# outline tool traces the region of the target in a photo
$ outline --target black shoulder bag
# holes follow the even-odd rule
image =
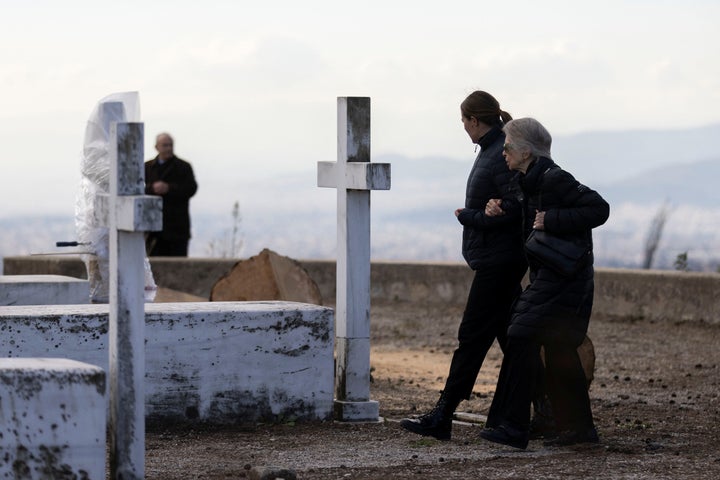
[[[584,245],[579,245],[567,239],[557,236],[544,230],[532,230],[525,243],[526,252],[528,256],[533,258],[548,268],[563,276],[573,276],[586,264],[590,251],[589,247]],[[542,183],[539,197],[538,210],[542,211]],[[545,174],[551,169],[549,167],[543,174],[543,180]]]

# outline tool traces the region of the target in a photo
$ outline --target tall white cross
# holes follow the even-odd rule
[[[144,129],[142,123],[113,122],[110,126],[109,151],[110,155],[109,194],[99,196],[96,210],[102,218],[101,222],[109,227],[110,239],[109,374],[110,406],[109,423],[110,439],[110,474],[112,479],[135,480],[144,479],[145,433],[144,391],[145,357],[145,314],[144,310],[145,262],[144,232],[162,229],[162,197],[144,195]],[[123,109],[122,103],[110,102],[101,105],[106,110]],[[121,115],[107,115],[107,118],[125,118]]]
[[[318,162],[318,187],[337,188],[337,232],[336,329],[337,353],[335,391],[335,417],[341,421],[377,421],[379,417],[379,404],[370,398],[370,190],[390,190],[390,164],[370,163],[370,97],[337,97],[337,162]]]

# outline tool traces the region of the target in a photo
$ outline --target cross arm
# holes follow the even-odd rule
[[[389,190],[391,183],[391,165],[387,163],[353,162],[347,162],[345,165],[345,175],[343,179],[338,179],[338,166],[337,162],[318,162],[317,179],[318,187],[335,188],[342,188],[354,190]]]
[[[116,228],[123,231],[134,232],[157,231],[162,230],[162,197],[147,195],[127,195],[116,197],[116,204],[115,211],[117,224]],[[106,194],[99,194],[95,200],[95,216],[99,224],[110,227],[110,197]]]

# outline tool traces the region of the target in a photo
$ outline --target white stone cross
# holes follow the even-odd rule
[[[144,129],[142,123],[113,122],[110,126],[109,152],[110,156],[109,195],[100,195],[96,208],[102,224],[109,226],[110,240],[109,380],[110,402],[109,426],[110,434],[110,473],[112,479],[144,479],[145,433],[144,395],[145,357],[145,312],[144,308],[145,256],[144,232],[162,229],[162,197],[144,195]],[[106,109],[123,109],[122,102],[108,102],[101,105]],[[125,118],[117,115],[107,115],[107,118]]]
[[[370,190],[390,190],[390,164],[370,163],[370,97],[338,97],[337,102],[337,162],[318,162],[318,187],[337,188],[337,236],[336,323],[337,356],[335,390],[335,417],[341,421],[377,421],[379,417],[379,403],[370,399]]]

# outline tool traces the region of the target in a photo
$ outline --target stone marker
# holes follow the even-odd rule
[[[379,417],[379,403],[370,399],[370,190],[390,190],[390,164],[370,163],[370,97],[338,97],[337,102],[338,128],[337,162],[318,162],[318,187],[337,188],[337,274],[336,325],[337,336],[336,389],[335,414],[339,421],[377,421]]]
[[[292,301],[322,305],[322,299],[318,286],[298,262],[288,257],[282,256],[268,249],[264,249],[257,255],[236,263],[229,272],[217,281],[212,288],[210,295],[210,301],[247,301],[270,300]]]
[[[56,358],[0,358],[0,467],[0,478],[27,479],[105,479],[106,425],[105,374],[101,368],[76,361]]]

